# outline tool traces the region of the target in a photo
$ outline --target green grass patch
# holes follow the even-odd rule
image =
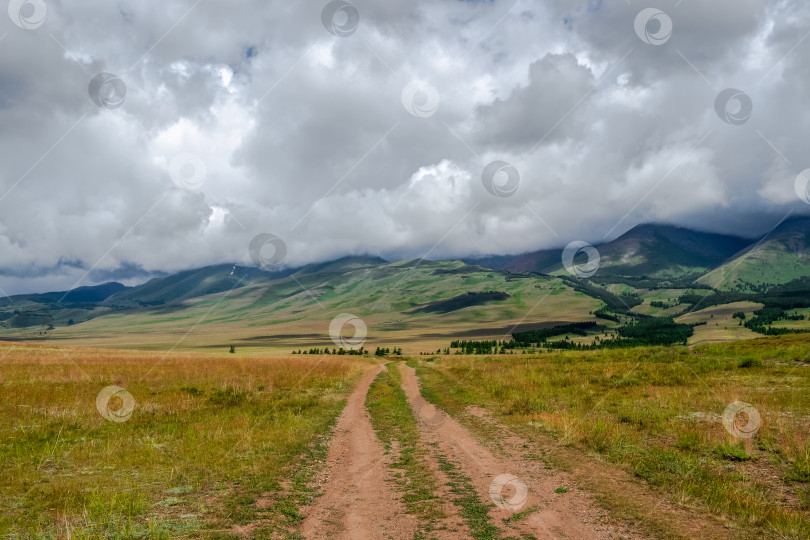
[[[747,461],[753,457],[748,454],[742,444],[730,444],[725,442],[715,447],[714,454],[721,459],[731,461]]]
[[[471,537],[477,540],[488,540],[500,537],[500,529],[492,524],[488,512],[489,506],[482,503],[470,478],[465,475],[457,465],[453,463],[436,448],[433,452],[440,464],[440,468],[447,476],[449,480],[449,485],[454,496],[453,503],[460,508],[460,514],[465,520],[470,530]]]
[[[785,475],[785,480],[789,482],[800,482],[805,483],[810,482],[810,448],[806,448],[801,452],[799,452],[795,459],[788,469]]]

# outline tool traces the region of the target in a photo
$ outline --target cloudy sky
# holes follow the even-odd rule
[[[248,247],[256,235],[270,232],[284,241],[289,266],[367,252],[391,259],[424,256],[435,258],[516,253],[582,240],[597,244],[643,222],[665,222],[752,236],[766,231],[791,210],[799,214],[810,210],[793,189],[798,174],[810,167],[807,134],[810,118],[810,4],[801,0],[654,1],[650,0],[339,1],[99,0],[6,0],[9,15],[0,17],[0,287],[8,293],[66,288],[116,279],[130,284],[148,275],[222,262],[251,263]]]

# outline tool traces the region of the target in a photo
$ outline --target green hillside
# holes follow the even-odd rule
[[[761,242],[745,250],[729,261],[699,278],[698,282],[722,290],[756,291],[771,286],[785,284],[798,279],[810,277],[810,218],[796,218],[784,222]]]
[[[583,322],[594,323],[582,333],[559,333],[568,343],[554,346],[601,347],[624,332],[621,327],[658,328],[666,334],[669,317],[708,325],[695,333],[707,342],[750,338],[784,324],[798,324],[786,310],[810,308],[810,264],[806,263],[810,218],[788,220],[763,241],[734,257],[729,255],[747,240],[666,226],[638,226],[613,242],[600,246],[601,263],[597,274],[587,280],[575,279],[562,269],[559,252],[547,251],[515,257],[504,270],[487,268],[484,264],[505,263],[503,258],[467,262],[414,260],[388,262],[376,257],[353,256],[275,272],[229,264],[205,267],[157,278],[130,289],[115,283],[65,292],[15,296],[0,302],[0,340],[54,340],[87,345],[138,348],[223,348],[231,346],[292,350],[332,346],[329,325],[337,315],[349,313],[362,319],[368,328],[368,345],[415,347],[420,352],[445,348],[452,339],[502,341],[516,331],[543,329]],[[758,316],[751,307],[749,316],[765,322],[749,327],[735,317],[734,302],[770,310]],[[715,307],[724,322],[685,317],[691,312]],[[515,271],[533,262],[536,266],[532,272]]]
[[[369,342],[400,344],[411,342],[446,344],[449,338],[461,335],[479,337],[504,337],[514,328],[593,320],[593,314],[604,302],[575,289],[559,278],[525,274],[517,275],[465,264],[460,261],[434,261],[416,260],[384,263],[379,260],[352,258],[323,265],[306,267],[287,275],[268,274],[258,270],[235,267],[234,276],[246,276],[241,284],[229,274],[233,266],[211,268],[152,281],[112,297],[87,312],[82,322],[67,326],[59,315],[46,337],[51,340],[117,347],[153,348],[170,347],[193,327],[194,331],[183,340],[182,347],[223,347],[227,345],[296,348],[311,345],[330,346],[329,323],[337,314],[350,313],[362,318],[368,327]],[[0,338],[20,337],[19,328],[2,328]],[[220,289],[209,294],[200,294],[212,289]],[[42,305],[42,310],[57,306]]]
[[[160,305],[172,302],[225,291],[254,283],[260,283],[270,279],[274,276],[257,268],[248,268],[225,264],[181,272],[164,278],[155,278],[140,286],[113,295],[105,300],[104,304],[117,309],[154,305]]]

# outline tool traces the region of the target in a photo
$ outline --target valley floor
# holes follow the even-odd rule
[[[268,358],[182,353],[158,353],[0,344],[0,427],[4,441],[0,453],[6,472],[0,480],[0,534],[11,537],[400,538],[802,538],[810,535],[810,337],[796,335],[717,345],[549,353],[500,357],[452,355],[415,358],[312,357]],[[724,423],[728,406],[745,402],[749,416]]]

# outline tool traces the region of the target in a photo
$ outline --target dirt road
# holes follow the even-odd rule
[[[401,366],[403,373],[403,387],[423,430],[425,440],[453,462],[458,464],[465,475],[471,479],[482,502],[496,504],[489,514],[507,536],[531,535],[537,538],[589,538],[634,537],[627,531],[618,531],[608,523],[603,511],[582,491],[573,489],[573,482],[567,474],[546,468],[541,462],[526,460],[519,450],[503,456],[496,456],[455,420],[436,409],[422,398],[414,368]],[[524,513],[522,519],[515,520],[516,513]],[[564,493],[554,493],[559,488],[569,489]]]
[[[433,415],[435,410],[422,399],[414,369],[402,366],[403,387],[420,425],[423,442],[430,449],[431,467],[442,480],[442,489],[437,498],[444,508],[459,513],[460,509],[447,501],[452,495],[446,485],[452,480],[443,472],[439,457],[455,466],[471,480],[482,503],[486,506],[494,504],[489,511],[491,519],[507,535],[529,534],[539,538],[607,538],[618,535],[612,527],[601,522],[601,513],[583,491],[556,495],[553,489],[570,484],[564,473],[547,471],[541,464],[529,462],[520,456],[496,457],[451,417]],[[375,433],[364,404],[371,382],[384,368],[380,367],[369,372],[354,391],[338,421],[324,470],[319,477],[323,494],[307,512],[301,531],[306,538],[413,538],[419,524],[413,516],[408,514],[392,481],[390,461]],[[457,525],[432,533],[442,538],[468,538],[469,532],[460,516],[450,516]],[[513,518],[515,513],[531,509],[522,519],[504,524],[503,519]],[[441,418],[440,424],[435,424],[435,418]],[[501,476],[512,474],[515,478]]]
[[[417,525],[416,518],[406,513],[401,498],[389,481],[391,473],[383,448],[374,431],[365,407],[365,399],[373,379],[386,368],[380,367],[365,375],[358,387],[351,395],[337,423],[334,437],[330,445],[326,466],[318,481],[323,484],[323,494],[309,510],[302,527],[302,533],[307,538],[343,538],[347,539],[380,538],[413,538]]]
[[[590,492],[578,487],[595,481],[632,494],[630,504],[623,512],[636,505],[636,516],[654,512],[666,514],[663,536],[685,537],[726,538],[731,534],[715,519],[694,515],[659,497],[647,488],[631,481],[623,471],[603,469],[596,463],[583,463],[580,471],[563,472],[546,464],[538,450],[495,421],[487,411],[468,407],[467,411],[492,427],[486,445],[455,419],[436,409],[423,399],[415,370],[400,363],[394,369],[400,369],[403,389],[419,426],[420,446],[440,484],[433,496],[436,505],[441,507],[444,517],[432,523],[426,536],[441,539],[470,538],[476,530],[479,537],[595,539],[600,538],[647,538],[635,525],[624,525],[596,502]],[[317,479],[323,493],[312,507],[303,511],[307,516],[300,531],[305,538],[410,539],[425,533],[424,524],[406,511],[398,486],[403,479],[391,466],[392,455],[386,453],[374,430],[365,402],[371,383],[385,368],[379,367],[369,371],[351,396],[338,421],[334,437],[330,445],[326,466]],[[471,516],[476,506],[483,515]],[[489,528],[481,529],[482,519]]]

